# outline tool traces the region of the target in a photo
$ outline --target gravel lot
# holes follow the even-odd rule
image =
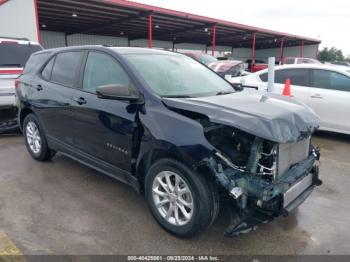
[[[6,234],[23,254],[211,254],[215,255],[224,254],[350,254],[350,136],[346,136],[329,133],[317,133],[313,143],[321,147],[321,178],[324,184],[316,190],[308,200],[287,218],[280,218],[267,225],[262,225],[255,231],[234,239],[224,237],[223,232],[228,222],[228,215],[223,206],[218,220],[215,225],[200,236],[187,240],[178,239],[170,235],[160,228],[150,214],[142,195],[138,195],[129,187],[65,157],[58,154],[51,162],[41,163],[32,160],[25,148],[22,137],[18,135],[0,136],[0,231]]]

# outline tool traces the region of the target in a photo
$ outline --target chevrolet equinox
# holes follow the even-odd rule
[[[19,108],[19,121],[28,151],[35,160],[41,161],[50,160],[57,151],[90,167],[130,185],[137,191],[144,194],[152,215],[164,229],[179,237],[189,237],[201,232],[213,224],[218,214],[220,203],[225,202],[225,206],[233,216],[226,232],[229,237],[248,232],[259,224],[268,222],[281,215],[286,215],[302,203],[321,182],[318,177],[319,150],[311,145],[311,136],[319,124],[319,119],[312,110],[293,99],[273,94],[266,94],[255,91],[239,92],[224,79],[202,64],[182,54],[142,48],[85,46],[54,49],[38,52],[32,55],[16,86],[16,95]]]

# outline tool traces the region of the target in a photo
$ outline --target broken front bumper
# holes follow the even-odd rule
[[[275,218],[282,215],[286,216],[293,210],[299,206],[312,192],[315,186],[319,186],[323,183],[319,178],[319,171],[316,162],[319,158],[318,151],[317,153],[310,155],[309,158],[301,162],[289,169],[277,183],[271,184],[267,187],[261,184],[259,186],[263,187],[259,194],[254,196],[248,195],[247,206],[243,209],[234,205],[230,205],[231,217],[231,223],[226,232],[226,236],[236,236],[243,233],[246,233],[256,228],[256,226],[262,223],[266,223],[271,221]],[[258,187],[253,182],[255,191]]]

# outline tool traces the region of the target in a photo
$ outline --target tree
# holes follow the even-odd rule
[[[345,61],[345,58],[341,50],[334,47],[331,47],[329,50],[328,47],[325,47],[319,54],[319,60],[322,62],[328,62],[341,61]]]
[[[350,56],[349,54],[345,60],[350,63]]]

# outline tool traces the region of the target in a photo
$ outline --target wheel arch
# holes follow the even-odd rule
[[[33,110],[29,109],[31,108],[25,107],[27,108],[24,108],[20,110],[19,119],[19,126],[22,131],[23,129],[23,125],[25,117],[30,114],[34,114]]]
[[[144,187],[145,177],[148,171],[152,164],[161,159],[166,158],[171,158],[176,160],[181,161],[181,157],[177,154],[172,153],[168,150],[160,148],[153,148],[155,149],[151,149],[145,153],[143,155],[138,162],[137,166],[136,167],[136,175],[139,181],[140,181],[141,191],[143,191]]]
[[[146,150],[141,150],[137,161],[136,162],[135,176],[136,176],[140,183],[141,191],[143,191],[144,183],[147,172],[153,163],[161,159],[170,158],[178,161],[195,171],[197,171],[206,175],[211,171],[209,169],[205,171],[205,166],[198,165],[202,160],[210,154],[210,150],[206,150],[202,147],[194,146],[196,145],[190,146],[180,147],[164,141],[158,141],[161,143],[156,143],[154,144]]]

